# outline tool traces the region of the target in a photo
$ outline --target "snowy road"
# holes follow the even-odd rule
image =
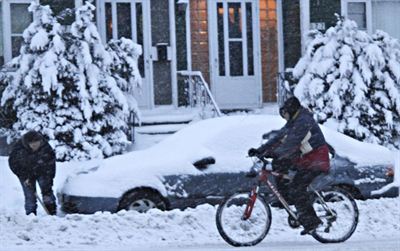
[[[336,244],[322,244],[315,241],[305,241],[270,242],[266,241],[254,247],[249,247],[235,248],[223,243],[211,245],[207,244],[192,246],[172,246],[150,247],[140,247],[133,245],[125,247],[117,246],[119,247],[112,246],[108,247],[104,246],[100,247],[95,247],[81,246],[69,247],[64,250],[73,251],[90,251],[94,250],[111,251],[153,251],[157,250],[168,251],[178,251],[182,250],[189,251],[231,251],[235,250],[242,251],[294,251],[292,250],[301,251],[312,251],[316,250],[321,251],[336,251],[340,250],[353,251],[400,251],[400,239],[396,239],[353,241],[350,240],[344,243]],[[50,251],[54,250],[45,246],[36,246],[34,250],[32,247],[14,247],[11,249],[8,247],[4,249],[0,246],[0,251],[12,250],[17,251],[26,251],[37,250]]]
[[[390,239],[386,240],[376,240],[370,241],[366,240],[362,241],[348,241],[344,243],[336,244],[322,244],[315,241],[308,241],[302,242],[298,241],[294,242],[289,241],[287,242],[270,242],[266,241],[254,247],[234,248],[226,244],[214,245],[204,245],[200,247],[187,246],[177,247],[173,247],[163,248],[163,251],[185,250],[190,251],[207,251],[211,250],[216,251],[230,251],[234,250],[243,251],[291,251],[295,250],[298,251],[309,251],[313,250],[324,251],[336,251],[340,250],[353,251],[379,251],[383,250],[388,251],[395,251],[400,250],[400,239]],[[154,251],[154,247],[153,249],[142,249],[139,251]]]
[[[68,215],[64,217],[47,216],[42,214],[36,217],[13,212],[0,211],[0,251],[13,250],[19,251],[32,250],[50,251],[54,250],[67,251],[73,250],[86,251],[98,250],[111,251],[150,251],[161,250],[166,251],[183,250],[196,251],[211,250],[215,251],[224,250],[320,250],[324,251],[343,250],[371,250],[400,251],[400,200],[396,198],[364,201],[357,201],[360,212],[359,224],[354,234],[347,242],[339,244],[321,244],[309,236],[299,236],[300,229],[291,229],[287,224],[287,214],[282,210],[272,209],[273,219],[271,229],[264,241],[255,247],[247,248],[234,248],[225,243],[218,234],[215,223],[215,207],[208,205],[202,205],[194,209],[188,209],[184,211],[176,210],[164,212],[157,210],[152,210],[145,214],[134,212],[120,212],[116,214],[104,213],[97,213],[93,215]]]

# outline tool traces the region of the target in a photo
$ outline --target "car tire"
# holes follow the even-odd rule
[[[161,210],[166,210],[167,208],[166,202],[164,200],[158,193],[150,190],[134,190],[136,191],[129,192],[123,196],[119,204],[119,210],[125,210],[129,211],[134,210],[139,212],[144,213],[153,208],[157,208]]]

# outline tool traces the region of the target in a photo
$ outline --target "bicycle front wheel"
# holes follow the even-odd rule
[[[244,219],[244,213],[247,205],[250,199],[248,193],[238,193],[226,198],[219,206],[217,210],[216,219],[217,228],[222,238],[228,243],[233,246],[239,247],[240,246],[254,246],[263,240],[269,231],[271,223],[271,211],[269,206],[261,197],[257,196],[250,218]]]

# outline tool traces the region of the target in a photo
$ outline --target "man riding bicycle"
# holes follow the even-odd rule
[[[300,235],[310,234],[321,224],[321,220],[317,216],[312,206],[313,200],[312,196],[308,193],[307,188],[312,181],[319,175],[329,171],[329,149],[322,132],[309,111],[301,106],[299,100],[294,97],[290,97],[280,109],[280,114],[287,122],[284,127],[277,131],[274,131],[269,134],[269,140],[259,148],[251,148],[248,152],[248,156],[262,156],[274,158],[274,168],[278,167],[286,169],[292,168],[297,171],[290,184],[285,184],[284,180],[278,180],[278,190],[287,190],[287,195],[295,206],[298,213],[300,223],[304,228]]]

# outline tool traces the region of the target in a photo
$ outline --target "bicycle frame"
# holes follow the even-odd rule
[[[248,203],[247,203],[245,211],[242,219],[245,220],[249,219],[251,215],[256,199],[258,195],[259,189],[262,184],[265,183],[282,204],[287,213],[295,220],[298,222],[299,218],[295,212],[290,208],[288,203],[277,189],[271,182],[268,178],[270,174],[271,175],[282,178],[291,179],[287,175],[272,171],[273,170],[267,170],[266,168],[268,161],[262,158],[258,158],[264,163],[259,174],[259,178],[256,186],[251,190]],[[311,189],[318,197],[324,209],[329,212],[331,216],[336,217],[336,213],[331,210],[325,202],[323,198],[320,193],[311,187]]]
[[[279,192],[277,189],[271,182],[268,178],[270,174],[271,175],[278,177],[284,177],[285,179],[285,175],[276,172],[270,171],[265,168],[265,162],[264,165],[260,172],[259,178],[256,186],[251,190],[249,198],[249,203],[248,201],[243,217],[244,221],[245,220],[249,219],[257,197],[258,195],[259,189],[262,184],[265,183],[282,204],[287,212],[293,219],[298,220],[298,217],[294,211],[290,209],[290,208],[288,203]]]

